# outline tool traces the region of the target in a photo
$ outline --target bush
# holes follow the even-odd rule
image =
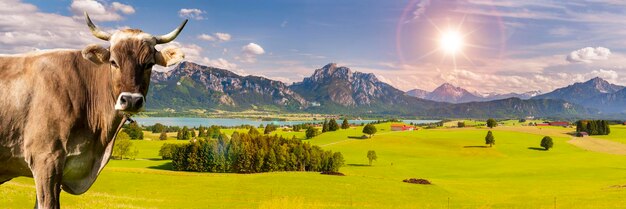
[[[174,151],[177,147],[177,144],[172,144],[166,143],[162,145],[159,151],[159,156],[161,156],[164,160],[168,159],[172,159],[172,154],[173,156]]]
[[[113,148],[112,157],[115,159],[119,159],[121,160],[125,158],[130,159],[135,159],[138,153],[137,149],[132,150],[133,146],[133,144],[128,134],[124,132],[119,132],[115,140],[115,144]]]
[[[461,128],[465,127],[465,122],[461,121],[460,120],[457,124],[457,127]]]

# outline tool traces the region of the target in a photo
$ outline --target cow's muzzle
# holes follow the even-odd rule
[[[138,93],[122,92],[119,96],[115,105],[115,109],[127,112],[139,112],[143,106],[145,102],[144,96],[142,94]]]

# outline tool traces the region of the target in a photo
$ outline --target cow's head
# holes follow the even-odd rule
[[[140,111],[145,103],[145,99],[149,86],[151,72],[153,65],[168,66],[178,63],[185,57],[180,49],[175,47],[167,47],[158,52],[155,48],[156,45],[167,43],[175,39],[187,22],[187,19],[177,28],[168,34],[160,36],[154,36],[137,29],[124,29],[111,34],[99,29],[94,25],[86,12],[85,13],[86,21],[93,35],[98,38],[110,42],[110,47],[106,48],[99,45],[88,45],[82,52],[83,57],[97,64],[105,64],[109,65],[112,72],[114,93],[117,99],[114,109],[130,113],[134,113]]]

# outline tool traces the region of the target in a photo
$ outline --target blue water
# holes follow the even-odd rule
[[[160,123],[169,126],[185,126],[192,127],[217,125],[220,126],[232,126],[247,125],[258,126],[261,124],[265,125],[270,123],[281,126],[284,125],[292,125],[306,123],[319,122],[323,122],[321,121],[265,121],[249,119],[242,119],[220,118],[197,118],[175,117],[149,117],[141,118],[137,117],[132,119],[136,121],[141,125],[147,126],[152,125],[156,123]],[[404,120],[405,123],[410,123],[419,124],[439,122],[439,120]],[[354,124],[369,123],[376,120],[348,120],[349,123]],[[338,123],[342,123],[339,120]]]

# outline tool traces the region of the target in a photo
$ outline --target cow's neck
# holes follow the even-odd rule
[[[100,65],[102,66],[89,70],[85,75],[85,82],[87,86],[86,99],[86,115],[89,128],[99,139],[104,144],[109,144],[127,118],[122,113],[114,109],[115,100],[112,83],[112,75],[108,65]]]

